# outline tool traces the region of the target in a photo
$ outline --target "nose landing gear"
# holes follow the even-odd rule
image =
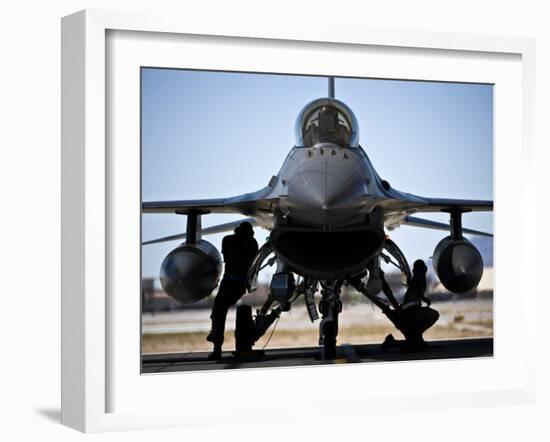
[[[320,333],[319,344],[323,346],[323,359],[334,359],[336,356],[336,348],[338,329],[338,316],[342,309],[342,303],[340,299],[340,293],[344,280],[338,280],[336,281],[327,281],[321,282],[321,292],[322,298],[319,305],[319,309],[322,315],[322,319],[320,325]]]

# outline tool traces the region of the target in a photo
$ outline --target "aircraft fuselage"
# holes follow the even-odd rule
[[[382,210],[377,209],[377,176],[361,147],[343,148],[331,143],[320,143],[312,147],[296,147],[291,150],[277,178],[277,182],[272,191],[280,198],[280,212],[275,215],[273,230],[270,237],[274,248],[280,257],[298,273],[322,279],[335,279],[351,276],[363,270],[370,259],[382,248],[384,239],[384,218]]]

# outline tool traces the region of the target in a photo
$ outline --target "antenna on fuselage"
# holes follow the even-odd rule
[[[334,77],[329,77],[328,80],[328,94],[329,98],[335,98],[335,88]]]

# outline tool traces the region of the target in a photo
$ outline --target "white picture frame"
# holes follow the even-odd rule
[[[138,348],[122,353],[114,349],[121,308],[114,309],[109,292],[112,288],[109,263],[121,249],[112,250],[115,228],[112,185],[116,178],[109,145],[116,141],[105,125],[113,116],[107,105],[111,78],[108,66],[121,52],[108,52],[108,33],[139,33],[143,38],[165,36],[175,41],[186,36],[209,36],[230,41],[247,41],[256,45],[266,41],[287,51],[294,45],[331,45],[333,52],[368,47],[382,53],[396,47],[402,51],[427,50],[434,59],[450,54],[467,54],[481,61],[495,54],[516,59],[520,70],[508,87],[520,109],[511,109],[509,115],[496,118],[509,118],[508,125],[519,146],[509,146],[496,134],[494,147],[510,153],[508,164],[496,164],[497,185],[495,207],[506,209],[507,199],[517,197],[521,205],[530,207],[529,216],[535,218],[536,195],[525,186],[499,187],[498,176],[521,160],[523,174],[534,161],[535,50],[534,41],[527,38],[349,28],[334,25],[329,29],[312,25],[275,24],[267,27],[248,22],[214,23],[192,17],[180,18],[121,12],[87,10],[63,18],[62,25],[62,401],[62,424],[87,432],[197,425],[207,425],[215,418],[219,422],[250,422],[297,417],[291,408],[284,406],[284,391],[274,401],[253,402],[244,400],[252,389],[245,390],[241,403],[233,404],[240,418],[224,416],[222,400],[206,414],[208,405],[201,398],[201,390],[207,382],[237,383],[244,378],[242,373],[188,373],[183,376],[140,377],[132,368],[140,357]],[[536,391],[533,340],[535,324],[520,314],[522,333],[515,338],[526,343],[512,364],[506,349],[496,347],[494,361],[454,361],[439,365],[439,369],[460,371],[466,363],[487,374],[496,367],[507,375],[484,388],[482,383],[456,381],[456,390],[446,392],[436,380],[431,390],[422,393],[414,388],[404,391],[397,386],[385,391],[364,392],[361,388],[330,398],[314,395],[304,400],[310,407],[299,415],[322,417],[328,401],[339,401],[336,413],[351,415],[390,410],[407,410],[413,402],[416,409],[442,409],[517,403],[533,403]],[[520,240],[529,236],[526,211],[518,215],[521,270],[514,275],[518,284],[506,288],[511,269],[503,258],[501,283],[496,282],[496,290],[520,290],[515,308],[526,313],[536,300],[536,281],[525,277],[528,257],[536,254],[534,242]],[[257,370],[250,375],[259,381],[275,374],[291,384],[297,395],[287,399],[299,404],[302,381],[334,369],[344,370],[350,382],[361,380],[362,363],[352,367],[328,367]],[[165,390],[176,384],[196,386],[187,390],[188,405],[175,410]],[[505,344],[510,331],[505,319],[510,306],[496,304],[497,337]],[[148,394],[164,395],[166,401],[148,409],[129,393],[132,388],[144,388],[134,393],[150,400]],[[429,370],[434,367],[411,362],[405,367],[411,372]],[[135,407],[113,405],[112,394],[118,387],[121,404],[136,402]],[[399,377],[400,364],[385,364],[383,369]],[[496,230],[496,237],[511,226],[503,220]],[[128,48],[130,63],[139,62],[134,51]],[[126,382],[126,378],[148,383],[141,386]],[[235,387],[227,387],[226,394],[235,398]],[[494,254],[505,256],[497,241]],[[456,74],[466,82],[467,73]],[[498,321],[505,325],[498,330]],[[133,360],[131,351],[137,351]],[[423,67],[419,65],[420,78]]]

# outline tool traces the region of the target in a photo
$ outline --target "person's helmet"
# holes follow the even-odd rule
[[[359,140],[359,130],[357,120],[351,109],[347,105],[340,101],[333,98],[321,98],[308,103],[301,111],[297,118],[295,126],[296,138],[296,146],[301,147],[312,147],[319,143],[330,143],[335,144],[341,147],[357,147]]]
[[[415,261],[413,265],[413,273],[424,273],[424,275],[427,271],[427,267],[423,260],[419,259]]]
[[[320,108],[318,116],[320,130],[324,133],[332,133],[336,131],[339,124],[338,116],[338,112],[336,108],[328,106],[324,106]]]
[[[248,236],[252,236],[254,235],[254,231],[252,226],[249,222],[245,221],[235,228],[235,233],[239,235]]]

